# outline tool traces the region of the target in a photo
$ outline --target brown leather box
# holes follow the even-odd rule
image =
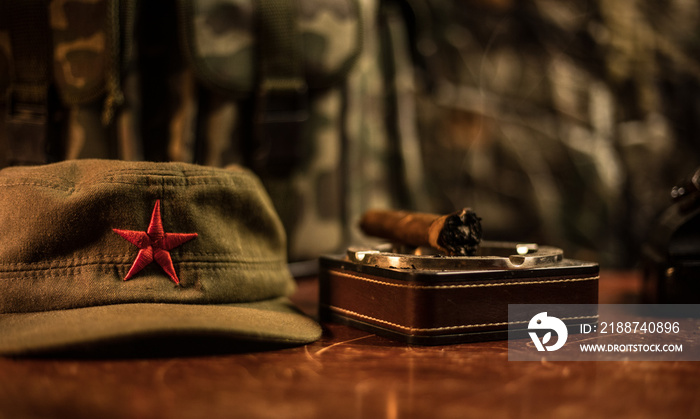
[[[598,264],[565,259],[560,249],[532,244],[483,242],[476,257],[455,257],[397,252],[389,248],[350,248],[346,255],[320,258],[320,316],[322,321],[332,321],[345,324],[411,344],[434,345],[504,339],[508,337],[508,304],[597,304],[599,272]],[[522,329],[526,330],[528,321],[522,321]]]

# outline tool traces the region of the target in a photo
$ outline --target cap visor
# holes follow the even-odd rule
[[[275,348],[305,344],[317,340],[321,334],[321,328],[314,320],[299,312],[286,297],[257,302],[221,305],[150,303],[121,304],[42,312],[0,314],[0,355],[35,355],[58,353],[85,352],[95,355],[106,354],[119,356],[120,352],[127,356],[144,352],[152,356],[175,356],[193,352],[207,352],[218,353],[239,352],[251,349]]]

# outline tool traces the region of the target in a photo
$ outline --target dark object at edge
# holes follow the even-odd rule
[[[649,238],[643,249],[644,289],[643,294],[645,301],[651,303],[700,303],[700,167],[687,180],[672,188],[671,195],[672,203],[658,218]]]

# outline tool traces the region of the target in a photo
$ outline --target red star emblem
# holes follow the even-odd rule
[[[166,233],[163,227],[160,210],[160,200],[157,200],[155,204],[149,225],[147,231],[138,231],[115,229],[112,230],[140,249],[138,254],[131,267],[124,279],[124,281],[131,279],[135,274],[154,261],[159,264],[168,276],[177,284],[179,284],[179,280],[175,271],[169,251],[174,248],[179,246],[184,243],[197,237],[197,233]]]

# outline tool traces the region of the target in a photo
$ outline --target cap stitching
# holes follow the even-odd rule
[[[132,261],[133,255],[120,256],[100,255],[97,257],[89,257],[66,259],[61,261],[47,262],[6,262],[0,263],[0,274],[5,273],[27,271],[42,271],[56,269],[64,269],[74,267],[94,265],[129,265]],[[284,259],[250,259],[244,260],[230,259],[222,255],[219,260],[194,259],[180,258],[173,263],[178,264],[205,263],[239,264],[268,264],[285,263]],[[202,254],[201,256],[217,257],[219,255],[214,254],[210,255]]]
[[[135,179],[131,181],[114,179],[97,181],[88,183],[80,183],[73,186],[67,186],[37,182],[23,181],[25,182],[6,182],[0,181],[0,187],[32,186],[64,191],[72,193],[76,191],[91,188],[98,185],[113,184],[134,185],[151,186],[155,185],[172,186],[196,186],[203,185],[226,186],[235,186],[239,190],[256,190],[257,188],[252,186],[248,187],[244,184],[224,179],[208,179],[204,178],[200,179],[172,178],[173,179],[158,178],[160,179]]]
[[[164,185],[169,186],[173,185],[177,186],[204,185],[229,186],[244,187],[245,185],[230,179],[193,178],[189,178],[175,177],[171,178],[159,177],[153,177],[153,178],[126,180],[116,179],[107,179],[88,183],[77,183],[76,188],[82,189],[86,186],[90,187],[94,185],[107,184],[145,185]],[[245,189],[256,189],[257,188],[250,187]]]
[[[196,171],[184,171],[180,174],[170,171],[152,171],[148,172],[136,171],[131,172],[124,170],[106,172],[104,176],[97,178],[83,179],[79,182],[67,185],[71,180],[48,175],[40,179],[31,177],[19,178],[10,178],[0,179],[0,186],[33,186],[68,191],[101,184],[151,185],[155,182],[159,184],[174,185],[234,185],[239,188],[248,184],[252,185],[251,189],[255,189],[255,179],[246,172],[225,172],[218,176],[216,172]],[[135,179],[119,179],[120,173],[134,174]],[[195,173],[200,175],[187,175],[187,173]]]
[[[124,173],[131,174],[165,173],[177,175],[192,173],[198,173],[212,175],[246,175],[249,173],[244,170],[236,171],[210,167],[188,167],[184,165],[172,165],[173,168],[177,167],[177,170],[164,168],[151,167],[147,169],[129,168],[116,168],[105,171],[104,173],[109,174],[115,173],[116,174]]]
[[[4,182],[0,181],[0,187],[26,186],[31,186],[40,187],[57,190],[62,190],[68,192],[74,192],[75,188],[74,186],[65,186],[54,184],[54,185],[37,182]]]
[[[0,271],[0,281],[5,281],[20,280],[25,278],[48,277],[56,277],[77,274],[87,270],[107,272],[111,273],[115,270],[121,269],[121,266],[129,265],[129,263],[103,264],[102,263],[91,263],[82,265],[54,268],[28,270],[6,271]],[[260,272],[271,271],[278,271],[287,264],[282,262],[256,263],[250,263],[243,262],[239,263],[226,263],[233,266],[212,266],[211,264],[194,266],[193,263],[175,264],[179,271],[229,271],[233,270],[240,271],[256,271]]]
[[[242,168],[238,170],[230,170],[222,168],[196,167],[190,167],[185,163],[177,165],[173,165],[171,169],[162,169],[153,167],[145,169],[137,167],[105,170],[103,176],[78,176],[85,183],[101,182],[101,180],[110,176],[115,177],[124,175],[141,177],[156,176],[178,178],[185,180],[196,178],[209,178],[219,181],[233,181],[240,180],[255,181],[255,175]],[[32,171],[28,173],[5,176],[0,181],[0,186],[12,186],[17,185],[47,187],[55,189],[68,190],[72,189],[75,185],[64,185],[74,183],[75,178],[63,176],[42,172],[40,177],[37,173]]]

